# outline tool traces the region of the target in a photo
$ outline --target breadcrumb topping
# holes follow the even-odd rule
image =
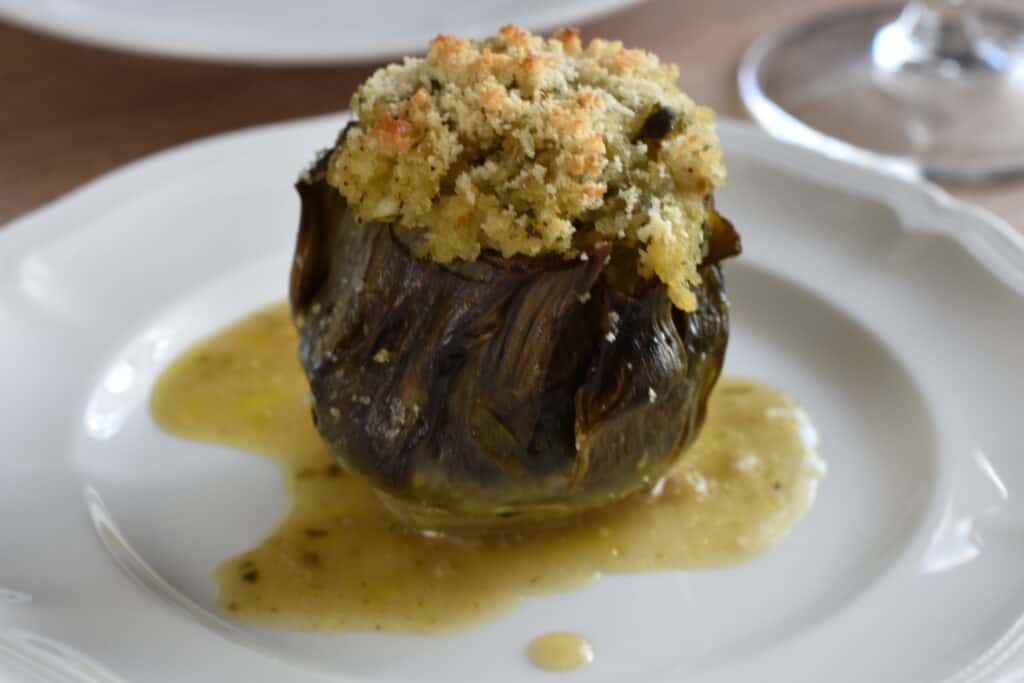
[[[358,120],[331,155],[327,176],[361,219],[396,223],[423,231],[421,255],[443,263],[458,259],[473,260],[486,248],[504,255],[554,253],[578,257],[582,246],[602,239],[633,247],[640,276],[664,281],[674,305],[687,311],[696,307],[692,287],[698,284],[707,197],[724,181],[725,173],[711,109],[697,105],[677,88],[678,69],[641,50],[625,48],[620,42],[595,39],[584,47],[576,30],[564,28],[545,40],[511,24],[483,41],[443,35],[432,40],[426,58],[409,58],[376,71],[355,93],[350,105]]]

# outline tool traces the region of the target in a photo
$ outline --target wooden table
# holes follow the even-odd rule
[[[217,65],[137,56],[72,44],[0,24],[0,225],[102,173],[156,150],[198,137],[245,126],[344,109],[355,86],[370,74],[374,66],[279,68]],[[868,0],[719,0],[710,3],[693,0],[656,0],[583,26],[584,37],[605,36],[654,51],[664,59],[682,64],[681,86],[697,100],[710,105],[724,115],[746,116],[735,89],[735,68],[742,51],[758,33],[792,23],[819,12]],[[995,211],[1024,232],[1024,182],[1008,182],[997,185],[966,189],[957,188],[953,191]]]

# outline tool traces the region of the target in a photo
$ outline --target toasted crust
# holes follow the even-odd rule
[[[621,43],[596,39],[583,48],[578,31],[564,28],[547,40],[510,24],[485,41],[442,35],[431,41],[426,59],[411,58],[378,70],[357,92],[350,105],[359,118],[329,159],[328,178],[362,219],[395,222],[423,231],[422,255],[440,262],[475,259],[484,248],[506,255],[556,253],[576,256],[580,239],[594,239],[586,233],[635,247],[639,274],[663,280],[676,307],[691,311],[695,303],[692,286],[698,284],[706,198],[726,177],[711,109],[697,105],[676,86],[678,69],[641,50],[625,49]],[[665,129],[652,139],[645,124],[655,111],[665,119]]]

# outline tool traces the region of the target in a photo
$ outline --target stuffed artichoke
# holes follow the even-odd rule
[[[426,57],[377,72],[353,98],[355,120],[297,184],[302,210],[290,286],[291,307],[300,336],[300,358],[310,382],[314,421],[332,453],[348,468],[366,477],[408,521],[425,526],[482,526],[555,517],[600,505],[653,485],[680,456],[700,429],[708,396],[719,375],[728,339],[728,308],[719,261],[740,252],[737,234],[715,210],[711,192],[724,177],[710,113],[674,88],[676,72],[645,53],[597,40],[584,49],[572,30],[546,40],[509,26],[485,42],[439,36]]]

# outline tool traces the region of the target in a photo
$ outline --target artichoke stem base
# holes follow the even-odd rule
[[[594,505],[583,507],[554,503],[543,505],[531,505],[528,510],[506,510],[499,508],[472,514],[464,513],[454,513],[446,509],[415,502],[376,488],[375,493],[384,506],[402,526],[414,533],[432,538],[445,537],[496,535],[525,532],[559,525],[590,509],[602,506],[595,501]],[[610,504],[615,500],[607,500],[604,504]]]

